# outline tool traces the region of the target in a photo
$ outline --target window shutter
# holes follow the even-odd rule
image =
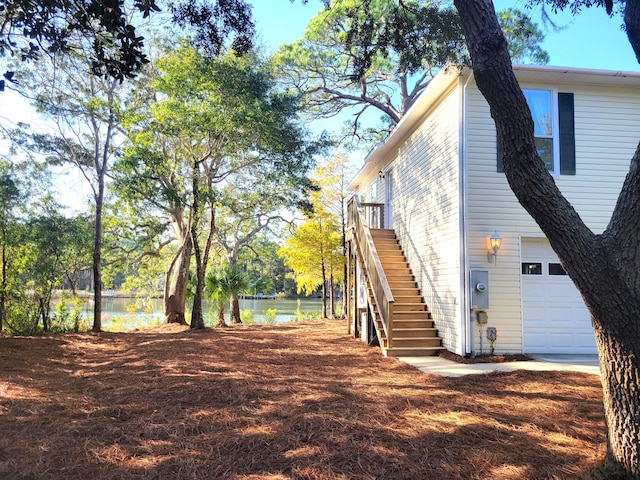
[[[497,172],[504,172],[504,171],[501,152],[499,143],[497,139],[496,137],[496,142],[497,162]]]
[[[576,175],[575,135],[574,108],[574,93],[558,93],[559,134],[560,164],[560,173],[566,175]]]

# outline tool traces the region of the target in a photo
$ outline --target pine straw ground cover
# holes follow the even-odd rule
[[[379,351],[346,335],[344,321],[321,321],[309,323],[243,326],[193,332],[181,327],[167,326],[141,332],[0,338],[0,478],[45,480],[182,479],[590,479],[605,456],[605,443],[599,377],[580,373],[523,371],[451,378],[439,377],[420,372],[397,360],[380,357]]]

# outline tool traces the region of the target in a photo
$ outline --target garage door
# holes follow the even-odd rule
[[[521,283],[522,287],[523,331],[523,349],[524,353],[596,354],[595,340],[588,311],[579,293],[563,269],[546,239],[522,239]]]

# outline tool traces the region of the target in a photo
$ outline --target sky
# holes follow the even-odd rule
[[[603,8],[588,8],[575,17],[567,13],[550,16],[562,30],[557,32],[550,29],[545,29],[546,37],[542,46],[550,55],[549,65],[624,71],[640,71],[640,65],[636,60],[625,33],[621,30],[622,18],[618,16],[609,18]],[[321,0],[311,0],[305,5],[299,0],[292,4],[289,0],[249,0],[253,7],[253,14],[257,30],[265,45],[273,52],[280,44],[294,41],[302,36],[307,21],[323,8]],[[513,1],[498,0],[494,2],[498,11],[509,7],[521,9],[526,12],[544,29],[540,10],[525,10],[525,0]]]

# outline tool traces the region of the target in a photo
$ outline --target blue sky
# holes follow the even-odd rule
[[[546,31],[546,37],[543,47],[551,55],[549,65],[627,71],[640,71],[640,65],[636,60],[625,34],[621,29],[622,20],[620,16],[609,18],[601,7],[583,10],[576,18],[567,12],[551,16],[556,24],[564,28],[557,33],[550,28]],[[306,22],[322,8],[322,2],[318,0],[310,0],[306,5],[302,5],[301,0],[296,0],[293,4],[288,0],[253,0],[253,13],[257,29],[265,45],[273,52],[282,43],[292,42],[302,36]],[[524,1],[510,1],[498,0],[494,2],[498,10],[510,7],[524,10]],[[527,11],[542,28],[540,10]]]

